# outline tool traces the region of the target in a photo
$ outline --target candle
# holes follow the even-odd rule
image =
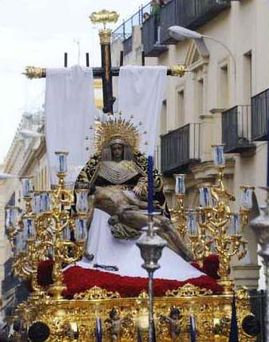
[[[175,193],[178,195],[182,194],[181,195],[185,194],[185,174],[176,174],[174,175],[176,180],[175,189]]]
[[[153,176],[153,158],[152,156],[148,156],[147,172],[148,174],[148,212],[150,215],[153,211],[153,201],[154,193]]]
[[[225,166],[224,148],[224,145],[213,145],[213,158],[215,166],[221,167]]]
[[[65,227],[62,231],[62,239],[66,241],[69,241],[71,238],[71,232],[69,228],[70,227]]]
[[[7,228],[11,226],[14,227],[16,226],[18,213],[18,208],[13,206],[10,206],[6,208],[6,226]]]
[[[197,233],[197,219],[195,210],[191,209],[187,211],[187,228],[190,235],[196,235]]]
[[[230,235],[237,235],[239,233],[240,227],[240,216],[237,214],[232,214],[231,216],[231,220],[230,229],[229,231]]]
[[[24,231],[23,229],[24,235],[24,239],[25,241],[31,238],[34,238],[35,236],[35,231],[33,221],[31,218],[25,218],[27,219],[23,219]]]
[[[76,209],[78,213],[87,213],[89,209],[88,196],[89,190],[84,190],[85,189],[81,190],[77,190],[76,193]]]
[[[50,197],[48,192],[42,192],[40,195],[40,210],[41,212],[45,212],[50,210]]]
[[[200,206],[203,207],[211,207],[212,205],[212,198],[211,191],[210,187],[206,187],[204,186],[199,188],[200,195],[199,198]]]
[[[40,193],[36,192],[34,195],[34,211],[37,215],[38,214],[41,212],[41,197]]]
[[[67,158],[68,152],[55,152],[56,155],[58,159],[58,168],[57,172],[60,173],[66,173],[67,171]]]
[[[29,177],[23,177],[25,178],[21,178],[22,188],[22,196],[25,197],[29,197],[30,195],[31,190],[32,192],[32,188],[31,179]]]
[[[252,198],[254,189],[254,187],[246,186],[241,186],[241,206],[245,209],[251,209],[253,204],[252,202]]]
[[[82,219],[77,219],[76,222],[75,237],[76,241],[82,241],[86,240],[87,236],[87,230],[86,221]]]

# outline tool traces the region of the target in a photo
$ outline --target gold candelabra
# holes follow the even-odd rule
[[[63,152],[56,152],[59,162],[58,173],[57,171],[58,184],[50,191],[32,191],[31,177],[26,177],[21,179],[22,183],[22,194],[24,198],[25,206],[24,212],[19,216],[18,208],[14,207],[8,207],[6,215],[7,219],[6,223],[8,235],[14,254],[13,270],[16,276],[25,280],[31,280],[32,290],[32,297],[37,298],[49,295],[56,299],[61,299],[63,290],[66,288],[63,282],[63,267],[80,259],[83,254],[85,241],[87,236],[86,219],[86,214],[88,211],[88,190],[78,190],[76,194],[76,206],[74,200],[73,190],[65,188],[65,178],[67,170],[66,161],[67,153]],[[38,267],[40,262],[46,260],[53,260],[52,283],[46,291],[38,284]]]
[[[209,186],[200,186],[199,191],[200,207],[193,209],[187,209],[184,207],[185,187],[185,175],[181,174],[175,175],[176,181],[176,194],[177,202],[175,208],[171,210],[171,214],[172,220],[180,233],[186,240],[191,250],[196,261],[202,262],[204,258],[211,254],[218,254],[219,262],[219,267],[218,274],[220,278],[219,283],[224,287],[224,293],[228,294],[232,292],[233,288],[233,282],[229,279],[231,258],[236,255],[240,260],[246,255],[247,251],[246,247],[247,243],[242,236],[243,231],[248,222],[249,212],[252,206],[252,195],[254,188],[250,186],[241,186],[241,206],[238,213],[233,213],[231,209],[230,202],[235,201],[235,197],[227,191],[223,182],[225,166],[225,160],[223,150],[223,145],[213,146],[214,152],[214,162],[218,172],[215,185]]]

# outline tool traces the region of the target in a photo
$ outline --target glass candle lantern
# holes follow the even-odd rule
[[[211,207],[212,207],[213,204],[211,191],[210,187],[209,187],[204,186],[199,188],[199,200],[200,206],[204,208]]]
[[[89,209],[88,196],[89,191],[85,189],[86,190],[82,189],[76,191],[76,209],[79,214],[83,214],[87,213]]]
[[[40,200],[40,211],[42,212],[46,212],[50,210],[50,197],[48,192],[44,192],[40,193],[39,202]]]
[[[24,229],[23,227],[24,236],[24,240],[27,240],[31,238],[35,238],[36,234],[35,233],[34,223],[32,219],[30,218],[27,218],[23,219],[23,221]]]
[[[87,230],[86,221],[83,219],[78,219],[76,220],[75,237],[76,241],[85,241],[87,238]]]
[[[224,149],[224,145],[213,145],[213,158],[215,166],[220,167],[224,167],[225,165]]]
[[[55,152],[58,161],[57,165],[58,163],[57,172],[60,173],[66,173],[67,171],[67,158],[68,152],[59,151]]]
[[[16,226],[17,222],[18,212],[18,208],[14,206],[10,206],[6,208],[6,218],[5,223],[7,228],[11,226],[14,227]]]
[[[23,177],[22,179],[21,177],[22,192],[22,196],[25,197],[30,197],[31,195],[31,191],[33,190],[32,186],[32,182],[30,177]]]
[[[54,259],[55,256],[54,249],[52,246],[49,246],[46,251],[46,256],[50,259]]]
[[[21,230],[17,233],[16,238],[16,253],[17,255],[24,251],[26,249],[24,248],[25,246],[24,232],[25,231]]]
[[[230,235],[237,235],[239,233],[240,229],[240,215],[238,214],[232,214],[231,217],[229,232]]]
[[[174,176],[176,181],[175,186],[175,191],[176,195],[185,194],[186,189],[185,186],[185,176],[187,175],[183,174],[175,174]]]
[[[69,241],[70,241],[71,237],[71,232],[69,228],[70,227],[65,227],[62,231],[62,240]]]
[[[254,187],[248,186],[242,186],[240,187],[241,191],[241,207],[248,210],[252,208],[253,204],[252,198],[253,196]]]
[[[187,228],[189,235],[197,235],[198,231],[197,226],[197,216],[195,210],[191,209],[190,208],[187,212]]]
[[[41,212],[41,194],[37,192],[37,193],[34,194],[34,211],[37,215],[38,214]]]

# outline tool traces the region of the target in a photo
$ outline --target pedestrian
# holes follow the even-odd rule
[[[151,3],[151,14],[154,18],[154,35],[155,41],[158,45],[160,42],[160,15],[161,7],[160,0],[152,0]]]

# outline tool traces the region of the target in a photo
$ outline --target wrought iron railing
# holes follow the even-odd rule
[[[251,119],[252,121],[252,133],[251,131],[252,140],[257,141],[259,141],[268,140],[267,135],[269,124],[269,87],[268,89],[252,97],[251,101],[252,111]]]
[[[223,10],[230,7],[231,0],[170,0],[166,5],[161,7],[160,16],[160,45],[164,45],[173,41],[168,34],[168,28],[173,25],[177,25],[194,29],[202,25],[210,20]],[[156,40],[152,39],[152,36],[156,30],[154,24],[154,20],[146,20],[143,24],[142,39],[146,56],[152,56],[152,49],[156,49]],[[161,53],[164,51],[160,49],[159,52]]]
[[[255,290],[251,290],[249,294],[250,294],[250,297],[251,311],[257,319],[259,323],[260,327],[260,333],[257,338],[256,342],[262,342],[266,341],[266,336],[265,331],[266,333],[266,323],[265,319],[266,315],[266,300],[265,291],[263,290],[258,290],[260,291]]]
[[[145,5],[140,7],[138,11],[129,18],[126,20],[124,20],[122,24],[115,29],[112,33],[112,38],[113,40],[118,39],[124,40],[130,38],[128,37],[132,36],[132,31],[133,27],[138,25],[142,25],[144,16],[145,12],[146,13],[150,14],[150,2]]]
[[[255,147],[251,142],[251,105],[240,105],[232,108],[222,113],[222,142],[225,144],[224,149],[225,153],[238,153],[242,152],[247,149]]]
[[[200,160],[200,147],[201,143],[200,130],[200,123],[191,123],[172,131],[165,135],[161,136],[161,169],[164,174],[170,174],[184,171],[192,163]]]

